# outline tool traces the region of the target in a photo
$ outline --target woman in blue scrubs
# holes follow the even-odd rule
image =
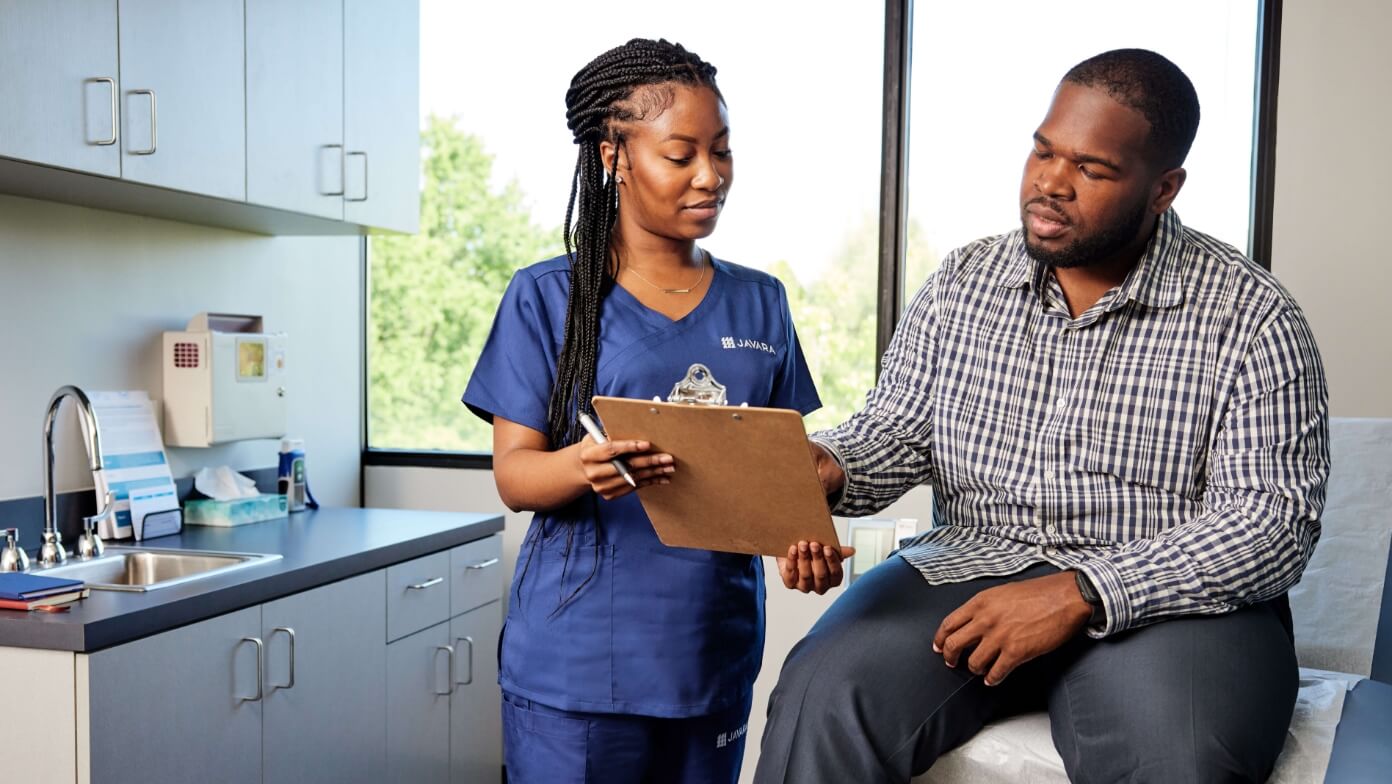
[[[567,254],[516,272],[462,400],[494,426],[494,470],[499,493],[511,509],[536,511],[519,556],[500,653],[506,764],[511,782],[736,782],[741,764],[753,683],[763,657],[764,579],[759,557],[663,546],[629,485],[609,461],[623,456],[639,486],[665,483],[680,466],[642,441],[593,443],[576,420],[595,394],[639,398],[666,397],[698,362],[726,389],[729,402],[813,412],[820,404],[793,328],[784,288],[774,277],[711,256],[695,244],[714,230],[734,177],[729,122],[712,66],[675,43],[635,39],[596,58],[576,74],[566,95],[568,123],[579,150],[565,226]],[[841,559],[851,551],[800,542],[779,565],[786,586],[820,593],[841,582]]]

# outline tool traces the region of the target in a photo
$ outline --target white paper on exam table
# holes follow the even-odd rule
[[[88,394],[97,420],[101,443],[103,470],[94,475],[99,508],[108,490],[114,495],[116,514],[100,523],[99,535],[108,540],[133,536],[132,511],[140,515],[177,508],[179,503],[153,404],[146,391],[96,391]],[[136,501],[133,511],[132,496]]]

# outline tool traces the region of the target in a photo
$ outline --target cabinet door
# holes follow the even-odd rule
[[[262,605],[262,635],[266,645],[264,717],[264,781],[268,784],[310,782],[374,784],[386,780],[386,652],[382,637],[386,614],[385,572],[376,571]]]
[[[246,193],[244,11],[243,0],[120,0],[119,7],[123,179],[227,199],[244,200]]]
[[[0,0],[0,155],[113,177],[120,176],[120,157],[117,136],[118,73],[116,0]]]
[[[497,784],[501,779],[502,759],[501,694],[498,682],[497,647],[502,621],[501,602],[495,601],[452,619],[450,638],[455,650],[455,691],[451,698],[450,732],[451,736],[451,781],[457,784]]]
[[[412,233],[419,227],[419,12],[417,0],[344,0],[344,32],[346,187],[344,216],[348,222]]]
[[[343,218],[343,0],[246,0],[246,98],[247,202],[336,219]]]
[[[90,780],[94,784],[225,781],[232,782],[260,782],[262,762],[262,691],[257,681],[259,647],[245,638],[258,638],[262,627],[259,605],[89,655],[88,665]]]
[[[450,693],[453,679],[451,657],[448,652],[450,623],[444,622],[398,640],[386,646],[388,674],[387,716],[388,780],[418,784],[446,783],[450,779]]]

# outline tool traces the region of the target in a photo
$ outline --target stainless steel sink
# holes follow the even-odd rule
[[[279,553],[269,555],[210,551],[115,547],[109,547],[103,555],[88,561],[70,561],[64,565],[33,571],[40,575],[83,580],[92,590],[147,591],[214,576],[280,559]]]

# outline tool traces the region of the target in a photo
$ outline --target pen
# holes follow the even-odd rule
[[[578,417],[580,423],[597,444],[603,444],[607,442],[607,438],[593,420],[585,412],[579,412]],[[637,488],[636,482],[625,463],[620,458],[614,458],[609,461],[625,480],[631,487]]]

